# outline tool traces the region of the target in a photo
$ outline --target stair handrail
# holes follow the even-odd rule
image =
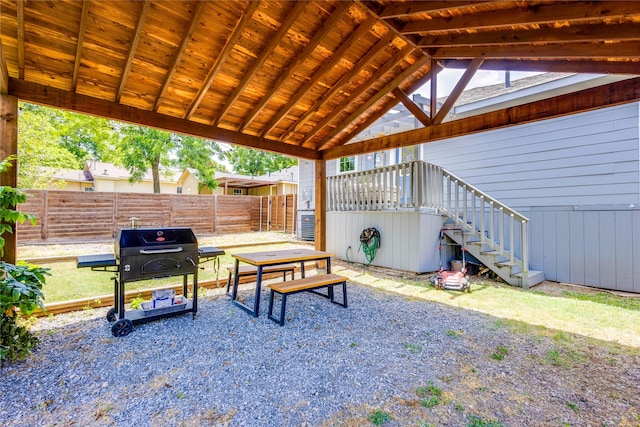
[[[441,212],[453,220],[456,224],[479,236],[481,242],[498,251],[500,255],[505,256],[504,219],[508,217],[509,233],[509,263],[520,266],[523,286],[527,287],[529,266],[528,241],[527,233],[529,218],[499,201],[445,169],[441,168],[443,184],[443,190]],[[515,255],[515,222],[520,224],[520,260]],[[458,188],[462,188],[463,193],[462,198],[463,206],[460,210],[460,198],[458,194]],[[498,236],[495,235],[495,222],[496,210],[498,215]],[[452,201],[452,193],[451,186],[452,182],[456,184],[454,201]],[[486,230],[487,221],[484,214],[487,210],[489,211],[489,230]],[[470,219],[467,202],[470,198],[472,202]],[[476,197],[480,202],[480,206],[476,206]],[[480,215],[479,221],[476,215]]]
[[[529,259],[527,233],[529,218],[513,209],[443,168],[421,160],[386,166],[370,170],[346,173],[327,177],[327,211],[351,211],[355,210],[370,211],[408,209],[433,209],[455,221],[456,225],[467,230],[479,238],[481,243],[496,251],[512,265],[519,267],[523,285],[527,284]],[[519,227],[520,242],[516,242],[516,223]],[[516,257],[516,244],[520,253],[520,258]],[[452,184],[455,185],[455,197],[453,197]],[[506,242],[504,232],[508,233]]]

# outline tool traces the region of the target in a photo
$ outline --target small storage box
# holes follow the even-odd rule
[[[186,307],[187,300],[184,296],[178,296],[172,299],[172,305],[165,306],[159,307],[154,307],[154,301],[146,302],[142,303],[140,306],[145,316],[149,316],[169,313],[182,310]]]
[[[170,307],[174,305],[175,294],[175,290],[171,289],[164,289],[160,290],[154,290],[152,293],[152,308],[159,308]]]

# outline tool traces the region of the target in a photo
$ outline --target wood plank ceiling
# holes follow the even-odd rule
[[[640,83],[633,79],[579,95],[570,95],[511,111],[509,118],[497,114],[442,124],[446,111],[417,112],[408,95],[437,75],[444,66],[468,69],[454,95],[459,93],[476,69],[497,69],[597,73],[640,74],[640,2],[628,1],[361,1],[153,1],[1,0],[0,91],[24,100],[310,159],[324,159],[411,144],[460,134],[640,99]],[[399,102],[404,102],[426,126],[419,131],[350,144],[352,138]]]

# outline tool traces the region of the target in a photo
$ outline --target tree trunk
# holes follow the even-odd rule
[[[152,165],[152,169],[153,183],[154,193],[160,193],[160,178],[159,173],[160,157],[158,156],[154,158]]]

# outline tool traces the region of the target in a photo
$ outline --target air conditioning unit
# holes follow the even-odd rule
[[[306,215],[301,215],[300,224],[299,231],[300,229],[300,239],[307,241],[315,241],[315,214]]]

